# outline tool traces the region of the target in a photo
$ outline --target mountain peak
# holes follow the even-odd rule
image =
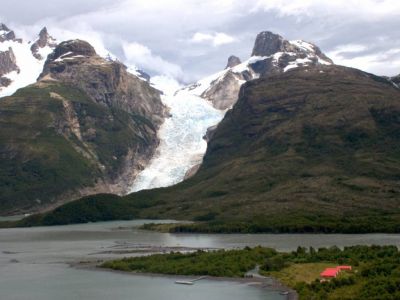
[[[7,32],[11,30],[3,23],[0,23],[0,31],[7,31]]]
[[[48,55],[50,51],[44,51],[40,49],[43,49],[48,48],[52,50],[57,44],[56,40],[51,36],[49,34],[46,27],[43,27],[39,33],[39,38],[33,43],[31,47],[31,51],[33,55],[36,59],[41,60],[46,56]]]
[[[39,37],[46,36],[48,35],[47,27],[46,26],[42,28],[39,34]]]
[[[0,42],[9,41],[19,41],[21,40],[17,40],[15,35],[14,31],[10,30],[4,23],[1,23],[0,26]]]
[[[242,63],[241,62],[241,61],[239,57],[232,55],[228,58],[227,66],[226,64],[225,70],[226,69],[231,68],[236,66]]]
[[[71,40],[60,43],[54,50],[53,55],[52,53],[51,59],[54,60],[68,57],[79,56],[93,56],[97,55],[95,49],[87,42],[82,40],[76,39],[75,40]]]
[[[277,34],[273,33],[269,31],[265,31],[261,32],[257,35],[253,50],[252,52],[252,56],[269,56],[281,51],[284,51],[285,47],[285,42],[287,43],[288,42],[283,39],[283,37]]]
[[[252,56],[257,56],[266,57],[274,55],[279,53],[283,53],[287,54],[291,56],[298,56],[302,59],[308,57],[314,57],[320,60],[322,60],[327,64],[333,64],[332,60],[327,57],[317,46],[311,43],[301,40],[288,41],[278,34],[273,33],[269,31],[263,31],[257,35],[252,53]]]

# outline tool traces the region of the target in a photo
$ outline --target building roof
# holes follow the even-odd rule
[[[337,275],[340,270],[336,268],[327,268],[320,274],[322,278],[323,277],[336,277]]]
[[[347,265],[341,265],[343,266],[338,266],[337,269],[342,270],[352,270],[352,267]]]

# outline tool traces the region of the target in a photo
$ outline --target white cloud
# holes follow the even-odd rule
[[[357,44],[348,44],[346,45],[341,45],[336,47],[334,51],[330,52],[333,53],[337,54],[344,53],[358,53],[367,50],[367,48],[365,45]]]
[[[154,55],[151,50],[147,47],[141,44],[134,42],[129,43],[123,42],[122,46],[123,50],[126,60],[125,59],[126,64],[130,65],[159,74],[170,76],[176,78],[181,79],[183,75],[182,69],[177,65],[167,61],[157,55]]]
[[[193,43],[201,43],[208,42],[212,44],[214,46],[218,46],[235,42],[236,40],[235,38],[227,34],[218,32],[218,33],[209,34],[205,33],[198,32],[194,34],[190,40]]]
[[[400,49],[391,49],[383,51],[368,53],[363,54],[362,52],[369,49],[368,47],[361,45],[355,45],[349,44],[347,45],[342,45],[337,47],[332,51],[328,52],[327,55],[337,64],[351,67],[363,70],[369,72],[372,70],[378,75],[383,75],[396,74],[400,73]],[[345,55],[349,53],[358,53],[358,55],[350,58]]]
[[[336,0],[332,1],[310,0],[293,0],[289,1],[283,0],[257,0],[255,5],[252,10],[256,11],[260,9],[278,11],[281,15],[292,16],[300,16],[304,15],[317,17],[319,16],[334,15],[349,16],[353,19],[366,18],[370,20],[385,18],[389,16],[400,16],[400,1],[396,0]]]

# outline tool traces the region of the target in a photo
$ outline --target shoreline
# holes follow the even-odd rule
[[[252,277],[248,278],[244,277],[225,277],[205,276],[204,280],[219,282],[231,282],[241,284],[245,284],[252,287],[273,291],[286,293],[286,300],[298,300],[298,295],[296,291],[285,285],[275,278],[273,277]],[[97,260],[95,261],[84,261],[67,264],[72,268],[90,271],[100,271],[133,276],[166,278],[171,279],[172,285],[176,279],[180,280],[189,281],[200,277],[202,275],[179,275],[171,274],[149,273],[130,272],[110,269],[111,268],[101,268],[99,265],[107,260]]]

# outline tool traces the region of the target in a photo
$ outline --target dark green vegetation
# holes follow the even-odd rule
[[[146,148],[154,136],[155,128],[149,129],[148,121],[143,117],[95,103],[82,90],[60,83],[43,82],[20,90],[11,97],[0,99],[0,212],[31,209],[37,206],[43,206],[58,200],[72,197],[84,188],[93,187],[98,183],[103,183],[107,180],[112,181],[120,172],[129,149]]]
[[[301,247],[290,253],[279,253],[272,249],[259,247],[251,249],[206,252],[200,251],[188,254],[173,253],[165,255],[155,255],[144,257],[127,258],[104,263],[102,267],[118,270],[145,273],[154,273],[180,275],[201,275],[243,277],[246,272],[257,265],[261,265],[261,272],[266,275],[271,275],[278,278],[298,292],[301,299],[400,299],[400,252],[395,246],[355,246],[353,247],[346,247],[342,250],[336,247],[307,250]],[[324,264],[331,265],[340,265],[344,264],[353,266],[353,272],[342,272],[337,278],[327,282],[320,282],[318,276]],[[287,269],[295,272],[296,267],[304,271],[299,273],[295,280],[288,280],[286,273]],[[318,268],[314,272],[314,278],[309,276],[307,269]]]
[[[195,220],[201,222],[193,225],[180,225],[170,231],[181,232],[391,232],[400,232],[400,91],[385,79],[353,69],[334,66],[300,69],[246,83],[242,89],[237,103],[220,124],[211,140],[201,168],[195,176],[175,186],[134,193],[118,200],[121,205],[136,218],[167,218]],[[78,206],[88,200],[82,199],[72,204]],[[121,216],[116,214],[111,217],[118,220]]]
[[[197,251],[189,254],[173,253],[165,255],[161,254],[143,257],[144,258],[127,258],[120,260],[110,261],[103,264],[102,267],[125,271],[132,271],[146,273],[171,274],[178,275],[207,275],[212,276],[243,277],[245,273],[267,258],[277,256],[276,250],[258,247],[253,249],[243,250],[224,251],[224,250],[212,252]]]

